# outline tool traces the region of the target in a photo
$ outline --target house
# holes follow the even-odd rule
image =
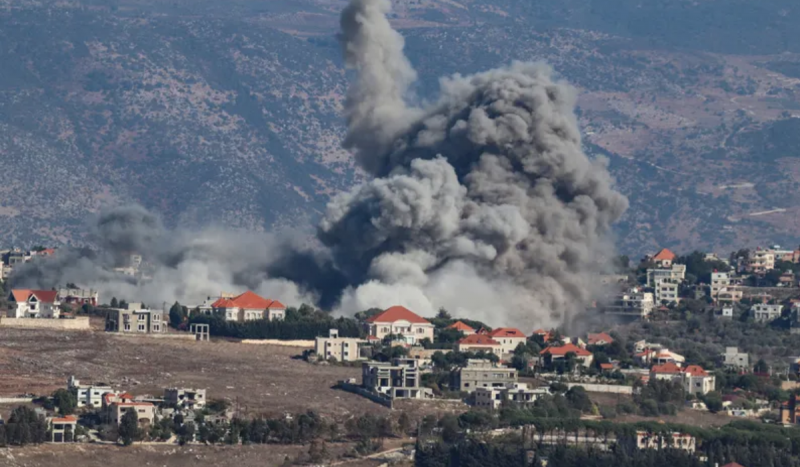
[[[360,347],[368,342],[365,339],[340,337],[337,329],[329,329],[329,337],[317,337],[315,341],[315,352],[317,356],[325,360],[334,359],[340,362],[351,362],[361,360]]]
[[[372,392],[386,395],[391,398],[425,399],[433,397],[431,388],[421,388],[421,373],[418,360],[412,359],[396,359],[391,362],[371,362],[362,364],[362,387]]]
[[[731,285],[720,290],[715,298],[718,303],[737,303],[741,301],[744,293],[740,286]]]
[[[501,354],[512,354],[519,344],[525,344],[527,341],[527,336],[519,330],[515,328],[498,328],[488,333],[488,336],[496,341],[501,345]]]
[[[721,356],[722,363],[726,367],[741,370],[745,370],[749,368],[749,355],[745,352],[739,352],[738,347],[726,347],[725,352]]]
[[[476,407],[489,408],[495,410],[505,406],[514,406],[523,408],[532,406],[538,399],[545,395],[549,395],[550,391],[546,388],[532,389],[525,383],[512,382],[500,387],[481,387],[474,390],[473,397],[473,405]]]
[[[168,315],[164,311],[145,308],[142,303],[127,303],[125,308],[118,308],[109,310],[106,319],[106,331],[110,332],[129,333],[142,333],[151,334],[166,333],[168,326]]]
[[[650,375],[650,379],[653,379],[680,382],[687,393],[704,395],[714,390],[715,386],[715,377],[710,375],[701,367],[697,365],[690,365],[685,368],[682,368],[672,361],[661,365],[656,365],[651,368]]]
[[[794,394],[788,401],[781,404],[779,418],[782,425],[789,425],[797,424],[800,420],[800,396]]]
[[[775,252],[771,249],[763,249],[759,247],[753,252],[751,252],[749,260],[748,269],[751,272],[758,274],[764,274],[768,271],[774,269],[775,265]]]
[[[262,297],[251,291],[247,291],[239,295],[232,297],[221,297],[211,304],[212,312],[222,317],[227,321],[244,322],[248,321],[261,320],[276,321],[285,319],[286,306],[276,300],[269,299]]]
[[[552,332],[548,331],[545,330],[540,328],[540,329],[535,330],[532,334],[532,336],[536,336],[536,337],[540,338],[543,343],[547,343],[552,337]]]
[[[516,369],[507,367],[493,363],[489,360],[473,359],[469,359],[464,367],[455,368],[451,373],[451,381],[450,386],[452,391],[471,392],[478,388],[500,388],[505,386],[510,383],[514,383],[518,381],[518,373]]]
[[[689,453],[694,453],[696,450],[696,438],[692,435],[680,433],[652,433],[644,431],[636,431],[635,445],[637,449],[653,449],[657,450],[670,448],[683,450]]]
[[[457,343],[456,348],[458,352],[478,352],[482,351],[495,354],[499,357],[503,355],[503,347],[501,343],[484,334],[474,334],[461,339]]]
[[[475,329],[469,326],[461,321],[458,321],[446,327],[446,329],[454,329],[462,332],[466,336],[468,336],[476,333]]]
[[[50,442],[57,443],[71,442],[75,441],[75,430],[78,422],[78,418],[71,415],[63,417],[49,418],[47,420],[50,436]]]
[[[386,336],[391,335],[397,336],[402,335],[407,344],[414,344],[426,338],[433,342],[434,338],[434,325],[425,319],[402,306],[393,306],[380,313],[368,318],[364,324],[368,335],[372,335],[382,339]]]
[[[600,333],[589,333],[587,337],[587,342],[589,346],[603,346],[608,345],[614,342],[614,340],[609,334],[602,332]]]
[[[113,402],[108,406],[107,413],[107,418],[108,422],[118,426],[123,417],[129,410],[133,410],[137,415],[139,425],[150,426],[155,420],[155,407],[152,403],[146,402]]]
[[[779,282],[777,285],[780,287],[786,287],[790,288],[796,286],[796,277],[792,271],[785,271],[779,278]]]
[[[207,401],[205,389],[175,388],[168,388],[164,390],[164,402],[181,408],[193,410],[205,407]]]
[[[651,364],[660,365],[668,363],[673,363],[681,367],[685,361],[685,357],[660,346],[657,348],[647,348],[639,352],[634,355],[635,359],[641,364],[647,366]]]
[[[648,317],[655,307],[655,300],[653,292],[646,292],[638,288],[632,288],[624,292],[615,295],[608,305],[603,306],[603,312],[606,314],[626,316],[630,316],[644,319]]]
[[[668,249],[664,248],[654,255],[652,259],[659,267],[664,268],[671,268],[673,261],[678,257]]]
[[[540,352],[540,365],[545,366],[550,364],[558,360],[566,358],[567,354],[573,353],[583,367],[589,367],[593,360],[593,355],[592,353],[573,344],[569,343],[564,345],[555,347],[555,346],[548,347]]]
[[[109,393],[116,394],[114,390],[109,385],[102,383],[88,384],[81,384],[80,381],[73,376],[70,376],[67,382],[67,389],[76,395],[77,403],[77,407],[93,407],[98,408],[102,406],[103,402],[103,396]]]
[[[777,304],[771,304],[762,303],[758,304],[754,304],[750,309],[756,322],[770,322],[781,317],[783,309],[783,305]]]
[[[95,306],[99,303],[99,296],[98,292],[90,289],[70,288],[62,288],[58,290],[57,298],[60,302],[72,305],[83,305],[85,304]]]
[[[59,318],[60,313],[59,302],[57,297],[58,292],[53,290],[12,289],[7,299],[8,303],[7,317],[12,318]]]
[[[678,303],[680,300],[678,287],[685,279],[686,266],[681,264],[672,264],[669,269],[647,269],[647,284],[654,289],[654,297],[656,303]]]
[[[734,308],[732,307],[725,307],[721,309],[720,317],[728,319],[732,319],[734,315]]]
[[[730,280],[728,272],[722,272],[714,271],[711,275],[711,282],[710,286],[711,298],[716,301],[718,298],[719,292],[725,289],[730,286]]]

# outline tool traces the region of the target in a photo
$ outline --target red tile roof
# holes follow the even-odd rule
[[[606,333],[600,332],[602,333],[588,333],[588,345],[596,345],[600,343],[604,343],[609,344],[615,341],[611,336]]]
[[[725,465],[722,467],[745,467],[735,462],[733,462]]]
[[[494,346],[498,346],[501,344],[487,335],[479,334],[474,334],[461,339],[458,342],[459,345],[475,345]]]
[[[58,292],[51,290],[40,290],[18,289],[12,289],[12,295],[15,302],[26,302],[33,294],[39,302],[48,303],[52,303],[56,301]]]
[[[268,309],[287,309],[285,308],[287,307],[277,300],[274,300],[268,307]]]
[[[112,404],[114,405],[122,407],[152,407],[153,405],[152,403],[146,402],[116,402]]]
[[[533,335],[542,337],[543,342],[547,342],[551,339],[552,335],[552,333],[543,329],[538,329],[531,334]]]
[[[576,356],[583,357],[592,356],[591,352],[590,352],[575,345],[570,343],[561,346],[555,347],[552,346],[545,349],[540,352],[540,355],[544,355],[565,356],[570,352],[575,354]]]
[[[708,374],[701,366],[697,365],[688,365],[684,371],[690,375],[696,377],[703,377],[708,376]]]
[[[487,334],[493,338],[505,337],[514,338],[526,338],[526,336],[519,330],[515,328],[498,328]]]
[[[600,366],[601,369],[606,370],[610,370],[614,368],[613,364],[611,363],[601,363]]]
[[[460,321],[455,322],[450,325],[446,327],[448,328],[446,329],[455,329],[464,332],[475,332],[475,330],[471,327],[464,323]]]
[[[652,258],[655,260],[661,261],[666,260],[673,261],[676,257],[676,255],[668,249],[665,248],[661,250]]]
[[[374,323],[378,322],[383,323],[393,323],[402,320],[417,324],[430,324],[430,322],[402,306],[393,306],[382,312],[367,319],[366,321],[370,323]]]
[[[285,305],[278,301],[264,298],[251,291],[247,291],[233,298],[220,298],[211,304],[212,308],[231,308],[254,309],[262,310],[269,309],[286,309]]]
[[[67,416],[59,418],[53,418],[51,421],[54,423],[77,423],[78,419],[77,417],[70,415]]]
[[[656,365],[651,368],[651,373],[668,374],[676,374],[684,372],[678,365],[673,362],[668,362],[662,365]]]

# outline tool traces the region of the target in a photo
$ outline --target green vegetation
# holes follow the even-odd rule
[[[37,415],[33,409],[22,406],[14,409],[11,414],[8,420],[5,424],[0,424],[0,446],[23,446],[29,444],[39,444],[47,441],[47,425],[44,417]]]
[[[118,432],[120,439],[125,446],[130,446],[135,441],[141,440],[142,436],[142,432],[138,424],[138,415],[134,409],[128,409],[125,413],[120,421]]]

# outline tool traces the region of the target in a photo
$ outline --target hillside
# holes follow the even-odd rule
[[[311,225],[330,195],[358,180],[349,156],[338,147],[344,129],[339,116],[346,80],[334,34],[343,0],[210,1],[86,0],[75,2],[4,0],[0,4],[0,153],[5,178],[0,188],[0,244],[63,243],[82,240],[87,217],[104,205],[135,201],[163,214],[168,223],[265,229],[277,225]],[[429,97],[443,74],[474,72],[514,60],[545,60],[581,91],[579,110],[588,152],[607,157],[620,189],[631,199],[631,207],[618,228],[618,243],[624,252],[636,255],[662,245],[684,250],[701,246],[725,253],[735,246],[760,243],[797,244],[800,225],[800,52],[799,7],[789,0],[702,2],[662,0],[642,6],[632,0],[570,0],[558,3],[515,0],[396,0],[394,21],[407,38],[407,51],[422,80],[417,93]]]

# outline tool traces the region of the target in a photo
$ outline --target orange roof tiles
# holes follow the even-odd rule
[[[479,334],[474,334],[461,339],[458,342],[459,345],[475,345],[494,346],[498,346],[501,344],[487,335]]]
[[[367,319],[366,321],[370,323],[374,323],[378,322],[383,323],[392,323],[403,320],[417,324],[430,324],[428,321],[404,307],[402,306],[393,306],[382,312]]]
[[[218,299],[212,304],[212,308],[231,308],[254,309],[262,310],[267,309],[286,309],[285,305],[278,301],[264,298],[251,291],[247,291],[233,298],[227,298],[223,297]]]
[[[601,369],[605,370],[609,370],[614,368],[613,364],[611,363],[601,363],[600,366]]]
[[[609,344],[615,341],[609,334],[602,332],[600,333],[589,333],[587,338],[588,342],[588,345],[596,345],[600,343],[604,343]]]
[[[519,330],[515,328],[498,328],[487,334],[491,337],[496,338],[500,337],[519,338],[526,338],[526,336]]]
[[[577,356],[582,357],[586,357],[592,355],[590,352],[575,345],[570,343],[557,347],[549,347],[541,351],[540,354],[543,355],[565,356],[569,353],[573,353]]]
[[[457,321],[457,322],[451,324],[451,325],[447,326],[447,329],[455,329],[464,332],[475,332],[475,330],[471,327],[461,321]]]
[[[668,374],[676,374],[684,372],[678,365],[673,362],[668,362],[662,365],[656,365],[651,368],[651,372],[655,373]]]
[[[684,371],[690,375],[696,377],[703,377],[708,376],[708,374],[701,366],[697,365],[688,365]]]
[[[673,261],[676,257],[676,255],[668,249],[665,248],[661,250],[652,258],[655,260],[661,261],[666,260]]]
[[[41,290],[19,289],[12,289],[12,295],[15,302],[23,302],[28,301],[32,294],[39,302],[48,303],[52,303],[56,301],[58,292],[51,290]]]
[[[67,416],[58,418],[53,418],[51,421],[54,423],[77,423],[78,419],[77,417],[70,415]]]

